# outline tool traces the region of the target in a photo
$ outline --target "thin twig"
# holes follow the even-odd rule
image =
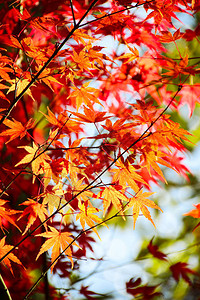
[[[2,300],[12,300],[10,293],[0,273],[0,295]]]
[[[74,13],[73,5],[72,0],[70,0],[70,4],[73,18],[74,24],[74,28],[76,25],[76,21]]]

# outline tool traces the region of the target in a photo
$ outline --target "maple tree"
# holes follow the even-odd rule
[[[1,22],[0,27],[0,152],[0,195],[0,272],[1,290],[6,299],[37,299],[38,294],[45,299],[69,299],[69,289],[61,291],[48,281],[47,272],[72,280],[72,270],[79,270],[81,260],[87,257],[97,239],[101,237],[100,226],[109,226],[108,221],[121,218],[125,222],[132,216],[133,228],[137,231],[137,220],[143,215],[154,227],[158,226],[151,215],[163,211],[162,206],[155,203],[153,185],[168,184],[163,168],[167,168],[189,180],[190,172],[183,159],[192,139],[192,134],[173,118],[173,112],[177,119],[182,106],[188,105],[190,118],[199,102],[199,59],[183,48],[179,43],[199,43],[199,24],[195,29],[185,28],[179,19],[179,14],[196,15],[200,9],[198,1],[144,0],[135,1],[105,0],[59,0],[19,0],[15,1],[0,1]],[[167,253],[161,251],[152,238],[147,247],[149,254],[166,264],[175,281],[183,280],[191,286],[191,276],[199,276],[198,271],[194,270],[185,261],[170,262]],[[148,299],[163,296],[158,284],[150,285],[143,283],[141,278],[131,279],[126,283],[126,293]],[[87,299],[107,298],[105,294],[96,293],[88,286],[82,285],[78,292]],[[193,210],[185,214],[196,218],[200,217],[198,203]]]

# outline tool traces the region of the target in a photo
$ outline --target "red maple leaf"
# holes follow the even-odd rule
[[[157,245],[153,245],[153,239],[154,239],[153,237],[147,247],[150,253],[155,257],[161,260],[165,260],[166,262],[167,258],[167,255],[160,251],[159,250],[158,246]]]
[[[170,269],[175,280],[178,281],[179,281],[181,277],[189,284],[191,285],[191,281],[188,275],[191,274],[199,276],[199,272],[198,274],[197,272],[192,270],[189,268],[187,263],[182,262],[178,262],[178,263],[171,265]]]

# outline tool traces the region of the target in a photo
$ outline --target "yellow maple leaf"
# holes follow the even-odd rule
[[[82,225],[83,230],[85,230],[85,224],[87,224],[97,235],[100,239],[100,237],[95,227],[95,222],[98,224],[102,222],[102,220],[96,215],[94,214],[100,211],[98,208],[92,207],[87,207],[87,204],[85,203],[80,203],[79,201],[78,206],[80,210],[80,214],[79,212],[76,216],[76,220],[80,219],[81,227]],[[102,225],[107,225],[103,223],[102,223]]]
[[[33,174],[34,175],[44,174],[45,169],[51,169],[49,164],[48,161],[50,161],[50,157],[45,153],[42,153],[43,150],[39,147],[33,142],[33,147],[27,146],[21,146],[17,148],[23,148],[30,154],[28,154],[19,162],[14,166],[16,167],[21,164],[26,164],[31,163]],[[33,181],[34,183],[35,176],[33,176]]]
[[[12,91],[16,91],[16,96],[18,96],[27,86],[30,82],[30,80],[26,79],[21,79],[17,82],[14,80],[16,79],[12,80],[12,84],[8,90],[7,93],[11,92]],[[26,91],[27,94],[34,100],[33,96],[29,87]],[[31,85],[34,86],[34,84]]]
[[[155,193],[149,192],[144,192],[143,194],[142,190],[139,190],[134,197],[130,198],[128,203],[125,209],[126,210],[132,207],[133,207],[133,214],[134,228],[140,212],[141,211],[142,213],[153,225],[155,228],[155,225],[152,219],[149,211],[146,206],[157,209],[161,211],[162,211],[160,207],[157,205],[151,200],[150,200],[146,198],[150,196]]]
[[[111,186],[107,187],[103,190],[104,191],[99,193],[99,197],[100,195],[102,199],[103,197],[103,205],[104,209],[103,214],[104,217],[107,210],[111,203],[113,204],[115,208],[119,211],[121,211],[122,216],[123,214],[122,209],[122,205],[121,201],[128,201],[128,198],[119,191],[114,188]]]
[[[53,214],[54,209],[58,209],[66,203],[66,201],[64,197],[64,194],[67,192],[63,190],[62,185],[63,184],[59,183],[58,184],[54,186],[51,192],[47,192],[43,200],[43,204],[45,205],[46,203],[48,206],[48,208],[51,216],[52,212]]]
[[[49,226],[49,227],[51,231],[39,234],[36,236],[41,236],[48,239],[42,246],[36,258],[36,261],[40,255],[45,252],[52,248],[51,261],[53,263],[51,267],[51,273],[53,270],[53,268],[58,258],[62,251],[66,254],[69,259],[70,259],[72,267],[73,269],[73,263],[71,247],[72,244],[80,248],[71,236],[71,233],[67,232],[61,232],[56,229],[53,227]]]
[[[88,201],[90,197],[93,197],[94,193],[89,190],[83,190],[86,189],[88,185],[86,184],[82,184],[82,183],[84,179],[84,178],[81,179],[77,181],[77,180],[72,177],[71,180],[72,184],[73,196],[79,195],[77,196],[77,200],[78,198],[79,202],[84,201]]]

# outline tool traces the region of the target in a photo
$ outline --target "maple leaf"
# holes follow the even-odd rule
[[[190,140],[185,136],[188,135],[193,135],[186,130],[182,128],[180,128],[180,124],[177,123],[172,121],[173,120],[167,120],[166,124],[168,128],[165,131],[165,132],[167,135],[167,139],[168,139],[176,143],[179,141],[181,145],[182,143],[181,139],[182,140],[186,140],[184,141],[190,142]]]
[[[85,223],[96,233],[99,238],[101,238],[100,237],[95,227],[94,228],[95,223],[94,222],[98,223],[102,223],[102,225],[107,225],[101,222],[103,221],[97,216],[94,214],[100,211],[98,208],[92,207],[87,207],[87,203],[80,203],[79,201],[78,206],[80,211],[76,216],[76,220],[80,219],[81,227],[82,225],[83,230],[85,230]]]
[[[104,209],[103,214],[104,217],[107,210],[111,203],[113,204],[115,208],[119,211],[121,211],[122,217],[123,215],[122,209],[122,205],[121,201],[128,201],[128,198],[119,191],[114,188],[115,187],[109,186],[110,187],[106,187],[101,193],[100,191],[99,195],[102,199],[103,197],[103,205]]]
[[[193,206],[196,208],[192,210],[191,210],[188,212],[182,215],[186,216],[190,216],[194,218],[200,218],[200,203],[196,204],[197,205],[193,204]]]
[[[140,158],[142,162],[143,160],[144,162],[144,166],[147,167],[149,173],[151,176],[151,168],[155,170],[163,179],[166,183],[166,180],[160,168],[157,163],[159,163],[173,169],[173,167],[168,163],[161,158],[166,155],[166,154],[160,151],[154,151],[150,150],[153,148],[147,146],[143,149],[142,150],[142,154]]]
[[[107,119],[105,125],[102,125],[102,127],[108,131],[110,131],[110,132],[109,136],[113,138],[114,137],[115,137],[121,133],[121,131],[126,130],[133,127],[133,123],[125,123],[124,125],[125,120],[123,119],[121,119],[117,120],[113,125],[110,119]]]
[[[94,195],[91,191],[86,189],[88,185],[86,184],[82,184],[82,183],[84,179],[85,178],[83,178],[79,180],[77,182],[73,176],[71,179],[72,184],[73,196],[76,196],[78,193],[77,199],[78,199],[80,203],[82,199],[82,201],[88,201],[90,197],[92,197]],[[84,190],[85,189],[87,190]]]
[[[90,70],[92,69],[90,68],[94,68],[94,66],[90,60],[89,59],[88,55],[85,51],[87,50],[85,49],[84,49],[78,53],[74,50],[73,51],[73,56],[71,53],[71,56],[73,60],[81,70],[82,71],[86,70],[87,71],[92,74]]]
[[[41,112],[46,118],[48,121],[50,123],[54,125],[59,127],[60,129],[63,126],[68,119],[68,116],[63,113],[59,114],[59,115],[57,118],[53,112],[48,108],[50,107],[47,107],[48,115],[44,114],[46,113]]]
[[[58,130],[61,131],[62,129],[63,134],[67,133],[68,134],[72,132],[77,133],[75,132],[80,132],[81,128],[80,129],[80,125],[78,122],[68,119],[71,117],[69,116],[68,116],[66,112],[64,112],[60,113],[57,117],[47,106],[48,114],[47,116],[44,112],[40,112],[45,116],[49,123],[53,124],[56,128],[57,131],[53,130],[55,131],[50,132],[49,138],[51,141],[53,140],[58,142],[56,138],[55,140],[56,135],[58,135]],[[62,138],[66,135],[59,134],[59,137]]]
[[[10,102],[10,101],[1,90],[8,89],[8,86],[4,85],[5,84],[0,83],[0,97],[8,102]],[[2,81],[1,79],[0,82]]]
[[[172,33],[169,31],[161,31],[161,34],[163,35],[159,36],[159,40],[164,43],[174,42],[176,40],[181,38],[184,34],[185,33],[180,33],[180,29],[178,29],[173,35],[172,37]]]
[[[61,232],[56,229],[53,227],[49,226],[49,227],[51,231],[44,233],[39,234],[36,236],[40,236],[48,239],[42,246],[36,258],[36,261],[40,255],[45,252],[52,248],[51,261],[53,264],[51,267],[51,272],[52,272],[57,259],[61,252],[64,251],[64,252],[71,262],[72,269],[73,267],[73,263],[71,246],[74,245],[78,247],[79,247],[76,242],[75,242],[71,236],[72,234],[68,232]]]
[[[126,291],[133,296],[134,296],[134,299],[138,298],[144,300],[148,300],[155,299],[155,297],[158,297],[163,295],[159,292],[155,292],[155,290],[158,286],[159,285],[151,286],[145,285],[141,285],[142,280],[140,279],[142,278],[137,278],[136,280],[133,278],[131,278],[126,284]]]
[[[124,15],[122,12],[120,15],[120,19],[119,16],[117,14],[109,15],[106,16],[106,13],[104,12],[100,14],[98,14],[97,18],[99,18],[98,27],[97,33],[100,34],[100,33],[107,34],[107,33],[112,34],[114,38],[119,36],[124,27],[124,24],[128,24],[126,22],[128,21],[129,17],[130,16]]]
[[[188,41],[192,41],[193,39],[198,37],[200,32],[200,25],[198,25],[194,31],[189,29],[186,29],[184,34],[183,37],[185,39]]]
[[[128,63],[138,58],[139,58],[139,50],[138,52],[137,48],[134,47],[134,49],[132,48],[126,43],[127,46],[132,53],[126,53],[116,58],[119,60],[122,59],[128,59],[124,62],[127,63]]]
[[[22,49],[22,47],[20,43],[16,37],[12,35],[11,35],[7,38],[9,39],[4,39],[6,40],[5,44],[19,49]]]
[[[91,42],[90,44],[89,42],[86,46],[87,53],[90,61],[93,63],[93,67],[97,69],[99,69],[98,65],[104,69],[104,60],[108,60],[112,62],[112,63],[116,63],[106,55],[100,52],[104,47],[96,46],[92,46]]]
[[[187,263],[181,262],[179,262],[170,266],[170,269],[175,280],[178,281],[179,281],[181,277],[190,285],[192,284],[192,283],[188,275],[189,274],[191,274],[199,276],[199,272],[198,274],[197,272],[192,270],[189,268]]]
[[[0,132],[0,136],[10,136],[10,139],[5,143],[7,143],[14,139],[18,137],[21,139],[26,135],[27,131],[28,130],[34,127],[34,123],[33,119],[30,119],[24,127],[21,122],[17,121],[14,118],[13,121],[6,119],[5,119],[3,123],[8,127],[11,128],[6,130],[1,133]]]
[[[26,215],[30,215],[28,217],[28,222],[24,232],[23,231],[23,236],[31,226],[35,222],[38,217],[42,223],[43,222],[46,220],[46,216],[48,216],[48,213],[44,204],[41,204],[31,199],[30,199],[26,201],[25,201],[19,205],[24,205],[28,206],[23,210],[23,212],[19,218],[18,219],[18,220],[26,216]],[[46,228],[47,230],[47,227],[46,222],[44,225]]]
[[[188,64],[188,54],[186,54],[185,57],[181,58],[179,65],[177,62],[170,58],[165,58],[165,62],[164,69],[170,70],[169,71],[162,74],[165,78],[166,74],[167,76],[171,76],[174,78],[176,78],[182,74],[188,75],[192,75],[194,76],[198,71],[199,70],[195,70],[194,66],[187,66]]]
[[[188,174],[192,172],[182,163],[182,162],[184,158],[185,157],[178,156],[178,151],[176,151],[172,154],[174,155],[170,155],[166,157],[165,156],[165,160],[170,161],[168,162],[172,165],[173,169],[175,169],[177,173],[183,175],[185,179],[189,181],[189,179]]]
[[[182,88],[178,95],[180,96],[180,99],[178,104],[178,108],[182,107],[185,103],[188,106],[190,114],[190,118],[192,116],[195,106],[196,103],[200,103],[200,84],[188,85],[184,84]]]
[[[17,15],[18,15],[21,20],[27,21],[31,20],[31,16],[25,7],[25,9],[23,9],[23,13],[20,13],[15,7],[14,10],[16,14]]]
[[[85,33],[87,31],[83,29],[78,29],[74,32],[73,33],[72,38],[78,43],[82,43],[82,45],[85,45],[90,41],[86,41],[88,42],[86,43],[84,39],[91,40],[96,40],[96,39],[92,37]],[[73,25],[71,25],[69,29],[69,31],[72,31],[73,27]]]
[[[174,18],[180,22],[180,21],[176,15],[175,12],[179,12],[183,10],[176,5],[173,5],[176,3],[169,1],[159,1],[159,0],[152,3],[148,3],[145,5],[144,6],[147,12],[148,8],[153,9],[153,11],[146,17],[145,21],[153,17],[154,19],[155,26],[157,31],[158,26],[163,22],[163,19],[167,20],[167,22],[168,22],[173,26],[171,18],[173,17]]]
[[[35,176],[36,175],[43,173],[43,171],[41,168],[45,169],[45,168],[49,169],[50,167],[49,163],[47,161],[51,160],[50,159],[50,157],[45,153],[43,153],[41,148],[39,147],[33,142],[33,147],[27,146],[21,146],[18,148],[24,148],[29,154],[22,158],[23,159],[14,166],[16,167],[21,164],[24,164],[31,163],[32,167],[32,170]]]
[[[153,245],[153,239],[155,238],[152,238],[147,247],[150,253],[155,257],[161,260],[165,260],[166,262],[167,258],[167,255],[160,251],[159,250],[157,245]]]
[[[123,160],[119,160],[115,163],[118,168],[116,169],[112,169],[111,171],[115,173],[113,176],[113,182],[115,182],[119,181],[119,185],[123,186],[124,188],[127,184],[136,192],[138,192],[139,188],[136,182],[137,181],[145,184],[145,183],[141,176],[137,173],[135,168],[131,165],[129,164],[125,165],[122,161]]]
[[[13,74],[13,70],[10,66],[14,65],[13,64],[12,59],[6,56],[3,56],[0,52],[0,75],[2,78],[4,80],[8,82],[12,81],[11,80],[9,73]]]
[[[84,299],[91,300],[95,300],[104,298],[104,294],[101,293],[101,294],[94,292],[90,290],[89,291],[89,286],[84,286],[82,285],[79,292],[86,298]],[[105,293],[105,298],[106,300],[107,296]]]
[[[4,219],[6,220],[13,225],[18,228],[19,231],[21,231],[12,217],[9,216],[11,216],[21,212],[22,211],[18,211],[14,210],[4,207],[3,207],[8,201],[0,199],[0,227],[3,232],[4,232],[4,229],[2,223]]]
[[[87,123],[96,123],[104,121],[106,119],[110,118],[109,116],[105,116],[105,114],[108,112],[100,112],[96,111],[92,108],[88,108],[84,106],[83,108],[84,112],[84,114],[72,112],[69,113],[71,113],[77,117],[80,120]]]
[[[91,82],[87,82],[83,84],[81,88],[78,88],[74,86],[70,87],[74,90],[68,98],[75,98],[76,101],[77,111],[83,102],[84,103],[89,107],[92,109],[93,109],[92,105],[94,102],[100,104],[101,106],[101,104],[97,98],[99,93],[99,90],[95,88],[91,87],[87,87],[90,83]]]
[[[140,212],[141,211],[142,213],[153,225],[155,228],[155,225],[151,217],[150,213],[147,208],[148,207],[154,208],[159,210],[162,212],[161,208],[157,205],[151,200],[150,200],[146,198],[150,196],[155,193],[149,192],[144,192],[143,194],[142,189],[138,191],[135,196],[129,199],[129,203],[127,205],[125,209],[126,210],[132,207],[133,207],[133,214],[134,228]]]
[[[18,96],[27,86],[30,82],[30,80],[28,79],[21,79],[16,82],[15,78],[14,80],[10,81],[12,82],[12,84],[9,89],[8,88],[7,94],[11,92],[12,91],[16,91],[16,96]],[[27,94],[34,100],[35,100],[29,87],[26,91]],[[35,84],[32,84],[32,88],[34,85]]]
[[[54,209],[58,209],[66,203],[64,196],[66,192],[67,191],[64,191],[61,183],[58,183],[58,184],[54,186],[51,192],[46,192],[45,196],[43,200],[43,205],[47,204],[49,209],[50,215],[52,214]]]
[[[11,263],[10,261],[14,262],[22,266],[22,264],[20,260],[12,253],[6,254],[14,247],[10,245],[5,245],[5,241],[6,237],[3,237],[0,241],[0,258],[1,258],[5,255],[7,256],[3,259],[2,263],[6,266],[8,267],[8,268],[11,272],[13,275],[13,269],[12,271]]]
[[[63,84],[59,82],[56,78],[52,76],[50,72],[51,72],[51,70],[47,68],[40,74],[41,75],[37,78],[41,80],[40,81],[44,82],[50,89],[52,89],[53,92],[54,90],[51,85],[51,82],[54,82],[60,85],[64,85]]]

